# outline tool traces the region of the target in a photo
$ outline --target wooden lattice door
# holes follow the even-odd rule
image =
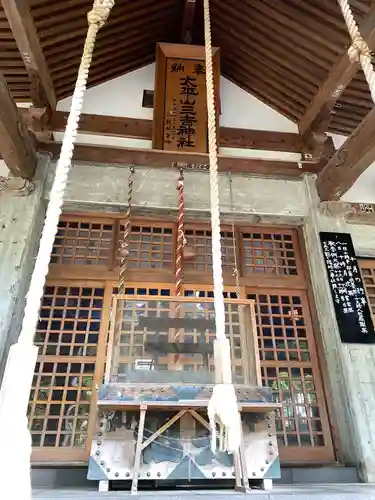
[[[87,460],[96,396],[92,386],[101,382],[105,367],[106,336],[112,295],[119,273],[118,245],[124,230],[123,221],[116,216],[95,217],[88,215],[64,215],[61,219],[53,251],[48,285],[44,299],[36,339],[40,349],[30,402],[29,415],[34,447],[33,461],[74,462]],[[231,228],[222,225],[223,276],[227,297],[235,298],[235,280],[233,276],[234,253],[237,253],[242,298],[252,298],[256,300],[259,350],[263,382],[272,388],[275,400],[284,404],[278,415],[278,431],[281,456],[284,462],[299,461],[328,461],[334,459],[322,380],[308,304],[308,281],[297,230],[289,227],[236,226],[234,235]],[[174,294],[176,241],[177,232],[175,222],[142,218],[133,220],[129,244],[130,253],[127,265],[127,295],[170,295]],[[212,275],[211,230],[209,223],[186,223],[185,234],[188,244],[195,248],[195,258],[184,265],[184,294],[202,298],[202,315],[213,314],[203,298],[212,296]],[[227,330],[234,346],[232,360],[237,382],[243,377],[238,334],[238,313],[233,310],[227,316]],[[141,352],[144,335],[129,336],[125,333],[121,340],[121,363],[129,363],[128,357]],[[368,296],[374,314],[375,310],[375,262],[366,260],[361,265]],[[191,360],[183,369],[196,372],[199,365]],[[196,331],[184,332],[189,337],[188,342],[196,340]]]
[[[276,412],[276,425],[281,459],[286,462],[303,461],[329,461],[334,459],[334,455],[326,406],[311,323],[306,293],[298,290],[279,291],[272,289],[254,290],[247,288],[248,298],[254,299],[256,303],[255,309],[258,333],[258,342],[263,385],[271,387],[275,402],[282,403],[283,407]]]
[[[32,438],[34,462],[69,462],[86,461],[88,457],[91,431],[95,409],[96,388],[99,384],[104,360],[106,324],[111,298],[110,289],[102,282],[89,281],[84,283],[80,282],[55,283],[50,281],[45,288],[35,339],[35,344],[40,347],[30,396],[29,411],[29,422]]]

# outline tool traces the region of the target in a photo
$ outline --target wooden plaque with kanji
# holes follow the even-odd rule
[[[154,111],[153,148],[171,151],[208,153],[208,143],[206,81],[206,68],[204,47],[198,46],[167,44],[157,44]],[[220,101],[219,93],[220,71],[219,49],[214,48],[214,75],[215,101],[218,105]]]

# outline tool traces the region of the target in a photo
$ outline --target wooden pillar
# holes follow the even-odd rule
[[[17,341],[23,315],[24,301],[33,267],[38,244],[44,218],[46,204],[43,198],[44,180],[50,160],[46,157],[41,159],[36,177],[34,191],[28,196],[19,197],[17,191],[8,190],[0,193],[0,203],[1,207],[0,214],[0,379],[4,366],[7,353],[10,345]]]

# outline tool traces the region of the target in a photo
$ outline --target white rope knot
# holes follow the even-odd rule
[[[220,428],[219,441],[219,450],[233,454],[238,452],[241,443],[242,427],[241,419],[238,408],[237,398],[233,384],[216,384],[213,389],[212,395],[207,408],[211,433],[211,448],[214,454],[218,451],[217,442],[217,435],[216,424],[218,423]]]
[[[351,45],[348,50],[348,55],[351,63],[360,62],[361,55],[367,57],[371,59],[371,52],[368,46],[368,45],[365,41],[361,36],[356,36],[353,40]]]
[[[95,0],[92,10],[88,12],[87,17],[89,25],[98,24],[99,28],[103,26],[108,18],[111,10],[114,5],[114,0]]]

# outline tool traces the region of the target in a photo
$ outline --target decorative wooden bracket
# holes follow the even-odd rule
[[[21,197],[30,195],[35,189],[35,184],[28,180],[19,177],[15,178],[11,177],[4,177],[0,176],[0,195],[6,193],[10,193],[17,197]]]
[[[332,114],[332,112],[328,107],[324,107],[314,121],[312,125],[305,133],[302,137],[302,161],[318,161],[327,155],[325,146],[328,138],[327,133]]]
[[[348,215],[357,213],[354,204],[348,202],[342,201],[325,201],[320,204],[319,211],[322,215],[338,218],[346,218]]]
[[[342,201],[325,201],[320,204],[319,211],[321,214],[337,218],[342,218],[353,223],[375,225],[375,204],[361,203],[353,203]]]
[[[52,116],[52,112],[51,108],[47,107],[43,107],[39,108],[31,106],[26,112],[22,113],[25,121],[30,132],[34,134],[36,138],[39,142],[53,142],[53,132],[49,128],[50,121]]]

